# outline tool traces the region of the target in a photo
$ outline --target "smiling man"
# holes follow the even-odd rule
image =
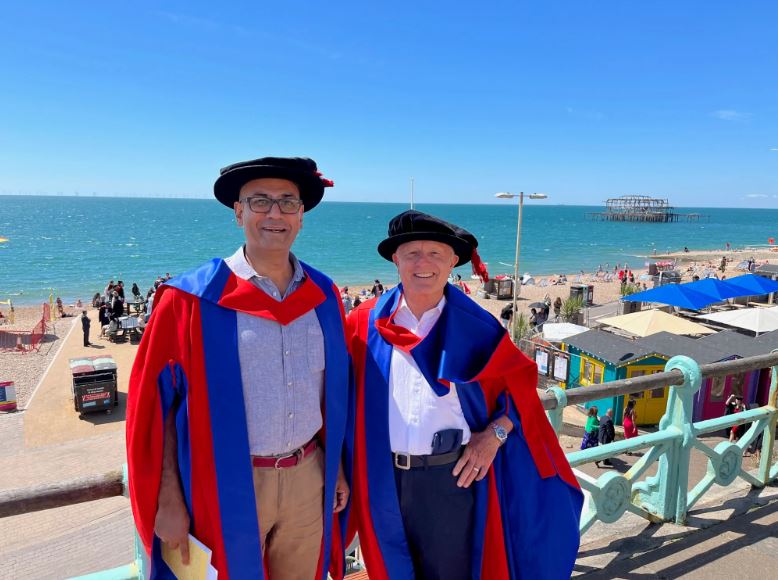
[[[431,580],[534,578],[569,578],[578,548],[578,523],[582,502],[582,493],[542,408],[536,389],[537,366],[514,346],[498,321],[447,281],[454,267],[473,261],[473,270],[483,278],[488,276],[476,250],[478,242],[470,232],[428,214],[409,210],[390,220],[388,237],[378,245],[379,254],[396,265],[402,284],[381,297],[360,305],[348,316],[348,337],[357,385],[354,490],[353,502],[357,529],[371,579],[413,578]]]
[[[330,279],[296,258],[290,249],[303,224],[303,214],[318,205],[331,181],[323,179],[312,159],[267,157],[224,167],[213,188],[216,199],[233,211],[246,242],[225,260],[217,259],[160,286],[131,376],[127,416],[127,442],[131,502],[139,534],[152,559],[152,577],[168,577],[169,571],[161,556],[162,543],[188,557],[189,532],[213,551],[213,563],[222,578],[263,578],[301,580],[326,578],[329,565],[335,578],[343,576],[343,540],[332,514],[342,513],[350,495],[343,468],[347,438],[348,370],[340,295]]]

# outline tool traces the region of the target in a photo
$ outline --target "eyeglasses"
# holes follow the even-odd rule
[[[295,214],[303,204],[302,200],[293,198],[289,198],[275,199],[255,196],[242,199],[241,202],[247,202],[252,212],[263,214],[269,213],[272,209],[273,205],[277,204],[281,213],[286,214]]]

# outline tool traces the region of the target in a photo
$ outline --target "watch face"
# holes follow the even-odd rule
[[[497,438],[501,441],[503,441],[507,439],[507,433],[505,429],[501,426],[497,425],[493,425],[493,429]]]

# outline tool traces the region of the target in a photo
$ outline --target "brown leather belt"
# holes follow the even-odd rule
[[[317,440],[313,438],[310,442],[288,454],[277,456],[252,456],[252,463],[254,467],[282,469],[296,466],[306,457],[312,453],[317,447]]]

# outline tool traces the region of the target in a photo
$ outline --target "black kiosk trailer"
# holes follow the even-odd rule
[[[102,411],[110,414],[114,406],[118,406],[117,383],[117,366],[111,356],[96,356],[92,357],[83,357],[69,360],[70,369],[73,379],[72,389],[75,409],[81,417],[87,413]]]

